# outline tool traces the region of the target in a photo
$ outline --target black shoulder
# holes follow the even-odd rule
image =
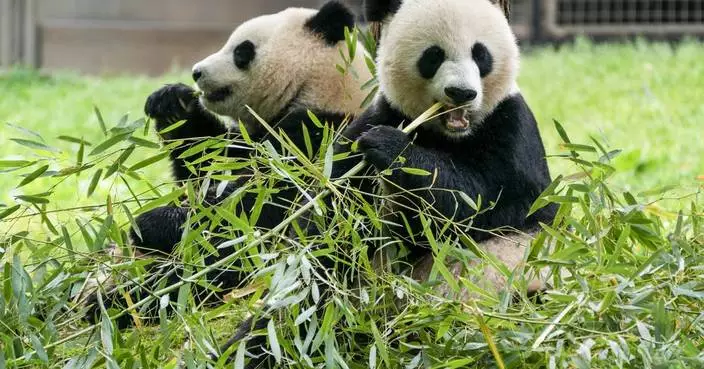
[[[521,93],[516,93],[509,96],[500,102],[487,119],[487,120],[498,119],[506,119],[506,117],[510,117],[514,119],[517,119],[516,122],[521,122],[538,125],[526,101]]]
[[[499,104],[488,119],[483,124],[496,128],[489,134],[496,135],[504,135],[510,142],[512,154],[510,158],[513,162],[523,181],[522,191],[531,201],[530,206],[549,185],[551,180],[545,149],[536,119],[523,96],[518,93],[510,96]],[[526,225],[535,226],[540,222],[550,223],[555,215],[557,207],[551,203],[526,219]]]
[[[483,123],[492,136],[502,136],[511,141],[513,147],[516,152],[516,156],[515,160],[519,161],[519,166],[532,162],[535,170],[535,175],[540,178],[549,180],[549,175],[544,146],[535,117],[521,93],[516,93],[503,100],[492,113]]]

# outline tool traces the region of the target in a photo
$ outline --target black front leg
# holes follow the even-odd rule
[[[176,245],[180,242],[183,232],[183,227],[188,217],[189,208],[179,207],[169,205],[169,206],[158,207],[138,216],[135,220],[138,229],[130,228],[130,239],[136,250],[142,254],[150,256],[155,253],[158,256],[163,257],[171,255]]]
[[[197,138],[215,137],[227,134],[229,130],[214,114],[205,109],[197,98],[197,92],[192,88],[184,84],[179,83],[166,85],[149,96],[145,105],[145,114],[154,120],[157,132],[163,141],[186,140],[182,145],[172,150],[170,154],[175,178],[179,181],[184,181],[194,176],[186,167],[186,159],[179,159],[180,155],[197,142]],[[177,128],[161,134],[160,132],[180,121],[186,121]]]

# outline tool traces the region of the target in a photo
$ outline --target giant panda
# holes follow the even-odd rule
[[[181,158],[183,153],[204,138],[217,137],[237,139],[243,127],[252,141],[261,142],[268,140],[280,154],[283,148],[249,111],[248,106],[274,128],[282,131],[301,149],[309,145],[316,154],[321,143],[323,130],[309,118],[309,110],[321,121],[337,127],[360,112],[367,94],[361,86],[372,78],[361,52],[350,62],[348,73],[341,73],[336,66],[344,64],[340,54],[346,50],[345,27],[352,31],[355,25],[354,14],[339,1],[329,1],[319,9],[289,8],[278,13],[256,17],[238,26],[221,49],[193,66],[192,72],[195,88],[180,83],[166,85],[150,95],[145,104],[145,114],[152,119],[161,139],[166,142],[183,140],[183,144],[171,150],[170,157],[175,180],[182,183],[189,180],[201,181],[202,173],[189,163],[194,157]],[[130,229],[130,239],[140,255],[171,256],[181,239],[191,208],[187,206],[163,206],[142,214],[135,219],[136,227]],[[276,194],[266,203],[255,225],[263,229],[273,228],[283,219],[299,192],[289,183],[281,181],[276,184]],[[208,276],[209,282],[224,291],[212,297],[212,291],[194,287],[194,295],[197,299],[207,295],[218,300],[223,293],[239,285],[246,276],[236,269],[240,265],[236,262],[230,270],[218,270]],[[223,191],[217,191],[217,184],[210,184],[204,200],[207,205],[218,205],[248,180],[248,168],[234,173],[242,179],[228,183]],[[248,158],[253,151],[239,143],[227,147],[226,155],[233,158]],[[205,255],[203,262],[206,266],[237,251],[232,246]],[[237,214],[250,210],[257,199],[257,194],[248,193],[243,195],[236,207]],[[132,300],[136,302],[158,286],[153,282],[134,292]],[[106,307],[125,305],[120,295],[112,293],[105,300]],[[152,307],[140,311],[143,318],[156,317],[156,309]],[[179,281],[180,275],[172,272],[167,278],[166,285]],[[92,321],[100,313],[95,303],[87,318]],[[220,236],[207,241],[216,246],[227,240]],[[124,316],[117,321],[120,326],[131,324],[131,318]],[[177,291],[171,294],[171,301],[176,301]],[[360,43],[356,49],[364,50]],[[94,294],[90,301],[98,300]]]
[[[366,3],[368,21],[382,23],[382,33],[377,52],[378,94],[370,107],[346,128],[336,148],[339,159],[334,165],[333,175],[339,177],[364,160],[379,176],[381,183],[356,177],[353,182],[363,194],[378,192],[388,202],[388,231],[408,248],[403,264],[415,266],[409,273],[419,280],[427,279],[436,260],[426,244],[418,209],[428,209],[439,218],[457,222],[449,233],[470,236],[484,251],[493,255],[512,269],[520,267],[531,239],[541,222],[550,222],[555,215],[555,207],[547,206],[528,216],[529,208],[551,182],[542,141],[535,118],[518,88],[519,51],[515,37],[501,8],[489,0],[382,0]],[[266,327],[270,319],[263,314],[244,321],[223,348],[221,353],[244,339],[251,358],[246,368],[267,368],[276,366],[266,350],[266,337],[257,332]],[[444,105],[441,114],[418,128],[409,136],[398,128],[409,124],[438,102]],[[503,289],[507,276],[488,265],[482,276],[485,288]],[[477,211],[460,196],[459,191],[476,200],[480,195],[484,203],[495,202],[489,209]],[[459,276],[463,271],[459,262],[452,265],[452,272]],[[420,169],[432,175],[425,176],[402,168]],[[362,155],[344,155],[355,147]],[[540,278],[529,288],[540,289]],[[438,260],[445,264],[453,260]],[[441,232],[439,225],[433,231]]]
[[[371,106],[342,133],[347,143],[339,144],[338,151],[349,151],[353,141],[364,160],[381,175],[381,192],[389,205],[389,232],[404,240],[409,252],[405,262],[417,265],[412,274],[421,279],[428,275],[433,263],[433,256],[424,243],[423,230],[417,209],[429,209],[439,219],[452,220],[457,224],[449,231],[467,235],[512,270],[521,266],[528,246],[540,222],[550,223],[555,215],[555,205],[549,205],[528,216],[529,209],[551,182],[543,145],[536,121],[516,83],[519,67],[519,49],[503,8],[489,0],[442,0],[434,1],[407,0],[366,2],[368,21],[382,23],[377,62],[379,92]],[[417,118],[435,103],[442,103],[441,113],[408,136],[398,128]],[[485,288],[502,289],[506,281],[505,275],[488,265],[479,284]],[[362,158],[355,156],[339,162],[334,171],[339,175],[344,173]],[[481,198],[485,205],[492,201],[492,206],[478,210],[462,199],[461,192],[474,200]],[[543,287],[540,280],[528,280],[528,291],[533,292]],[[420,169],[432,174],[425,176],[404,170],[400,167]],[[369,192],[373,182],[357,183]],[[410,223],[411,235],[406,231]]]

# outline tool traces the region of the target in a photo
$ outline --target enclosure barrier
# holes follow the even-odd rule
[[[20,64],[32,66],[37,66],[37,61],[36,0],[0,0],[0,67],[5,67],[16,64]]]
[[[599,36],[603,37],[637,35],[663,37],[680,37],[684,35],[704,36],[704,0],[542,0],[542,34],[548,39],[559,39],[576,35]]]
[[[173,65],[188,66],[220,47],[235,26],[254,16],[283,9],[288,6],[316,7],[326,0],[31,0],[0,0],[0,68],[15,64],[37,65],[49,70],[72,69],[87,73],[119,72],[160,74],[170,69]],[[678,38],[687,35],[704,37],[704,0],[511,0],[511,23],[519,39],[523,41],[551,41],[565,39],[580,35],[602,39],[635,35],[650,37]],[[361,12],[362,0],[343,0],[357,12]]]
[[[535,36],[534,28],[535,18],[535,9],[534,0],[512,0],[511,2],[510,15],[511,25],[516,35],[519,40],[532,40]]]

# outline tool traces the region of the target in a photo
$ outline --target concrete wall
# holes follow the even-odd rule
[[[318,0],[39,0],[38,21],[40,59],[42,67],[52,70],[70,69],[92,74],[101,73],[143,73],[153,75],[162,73],[175,66],[185,68],[221,47],[233,29],[243,21],[257,15],[279,11],[291,6],[317,7]]]
[[[29,1],[36,2],[36,24],[38,57],[31,56],[45,69],[54,70],[69,69],[91,74],[121,73],[159,75],[173,68],[189,68],[197,61],[219,49],[234,28],[242,22],[255,16],[279,11],[291,6],[318,7],[327,0],[0,0],[0,5],[4,3]],[[512,0],[514,28],[520,39],[532,38],[533,0]],[[355,11],[360,12],[362,0],[344,0]]]

